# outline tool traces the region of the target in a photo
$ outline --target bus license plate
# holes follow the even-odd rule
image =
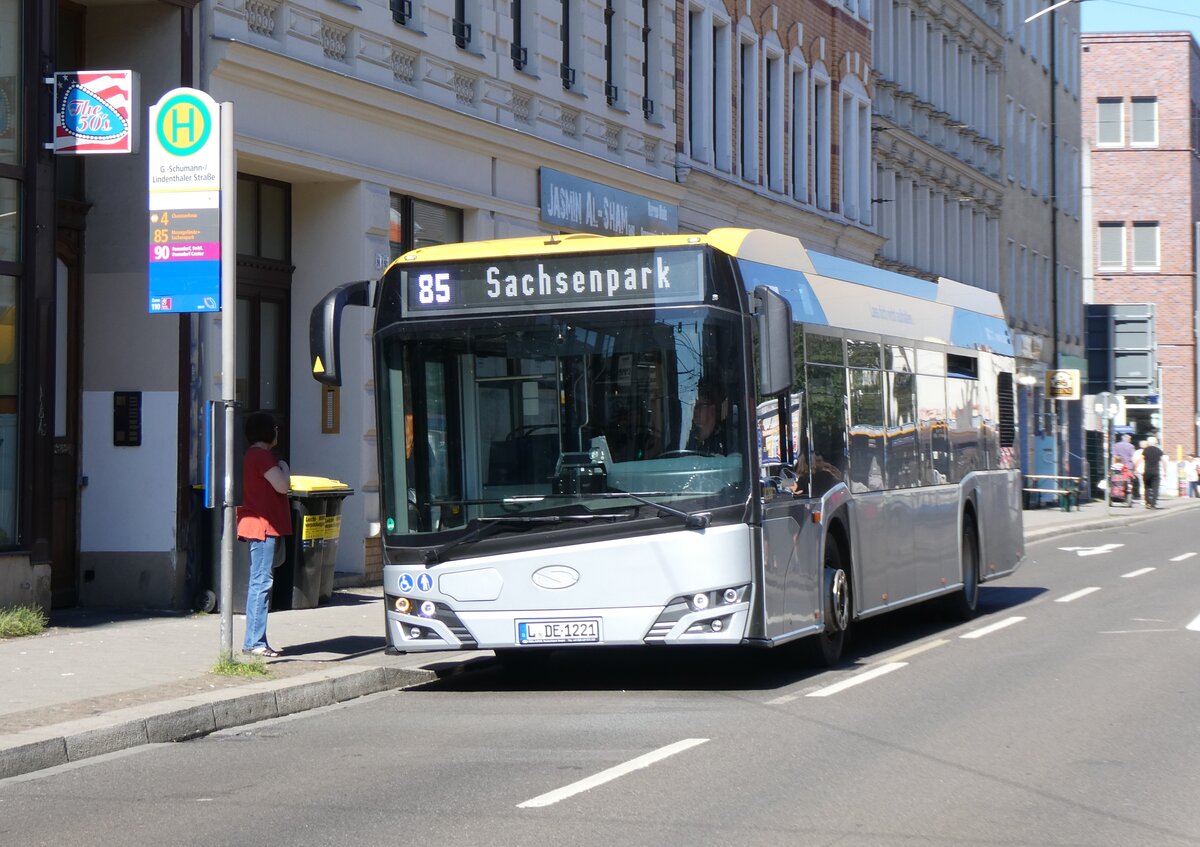
[[[517,621],[518,643],[525,644],[576,643],[596,642],[600,640],[599,619],[585,619],[583,620],[549,620],[539,621],[531,620]]]

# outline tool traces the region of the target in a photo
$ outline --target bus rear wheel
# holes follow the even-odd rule
[[[975,617],[978,609],[979,589],[979,556],[978,533],[973,516],[969,514],[964,516],[961,544],[962,584],[961,589],[945,598],[944,606],[947,616],[956,621],[968,621]]]
[[[807,658],[810,663],[820,667],[832,667],[840,661],[850,623],[851,613],[851,587],[849,577],[842,563],[842,552],[838,543],[832,536],[826,539],[824,556],[822,594],[825,631],[806,639]]]

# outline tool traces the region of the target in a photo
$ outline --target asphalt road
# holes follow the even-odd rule
[[[1029,560],[1015,576],[983,588],[984,614],[968,624],[949,625],[924,607],[860,625],[847,664],[825,673],[799,667],[792,652],[560,654],[539,675],[513,676],[486,659],[421,690],[393,692],[175,745],[156,745],[0,782],[0,844],[229,845],[611,845],[636,844],[835,845],[1200,845],[1200,727],[1195,706],[1200,699],[1200,537],[1187,513],[1119,530],[1072,535],[1029,545]]]

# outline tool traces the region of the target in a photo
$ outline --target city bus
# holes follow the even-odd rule
[[[798,640],[819,664],[835,664],[853,622],[928,600],[965,620],[976,612],[980,583],[1012,573],[1024,557],[1011,341],[997,294],[948,280],[928,281],[808,250],[794,236],[726,227],[703,234],[615,237],[576,233],[423,247],[399,257],[379,280],[334,288],[313,310],[310,329],[313,376],[326,383],[340,383],[339,322],[347,305],[372,306],[387,648],[401,652],[486,649],[516,664],[559,650],[616,645],[782,645]]]

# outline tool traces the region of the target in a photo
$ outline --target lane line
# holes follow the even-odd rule
[[[802,695],[794,693],[779,696],[770,700],[766,701],[764,705],[768,705],[772,706],[777,705],[782,705],[793,701],[797,699]]]
[[[1015,624],[1027,619],[1021,616],[1013,616],[1000,621],[965,634],[959,637],[963,639],[974,639],[979,638]]]
[[[1128,579],[1137,577],[1156,570],[1154,567],[1145,567],[1122,575],[1122,578]]]
[[[1198,554],[1195,552],[1188,552],[1175,557],[1170,559],[1171,562],[1178,562],[1186,560],[1193,557]]]
[[[548,806],[567,798],[599,786],[632,772],[649,766],[664,759],[709,741],[707,738],[690,738],[671,744],[618,765],[576,782],[518,804],[516,808],[536,808]]]
[[[913,648],[888,657],[889,661],[896,662],[904,661],[920,654],[944,645],[950,643],[948,639],[938,639],[933,641]]]
[[[1187,625],[1186,629],[1190,631],[1200,631],[1200,616],[1197,616],[1192,622]]]
[[[827,697],[905,667],[908,663],[898,662],[891,662],[874,668],[837,683],[807,694],[806,697]]]
[[[1089,587],[1074,592],[1056,599],[1055,602],[1062,603],[1068,603],[1087,595],[1101,590],[1101,587]]]

